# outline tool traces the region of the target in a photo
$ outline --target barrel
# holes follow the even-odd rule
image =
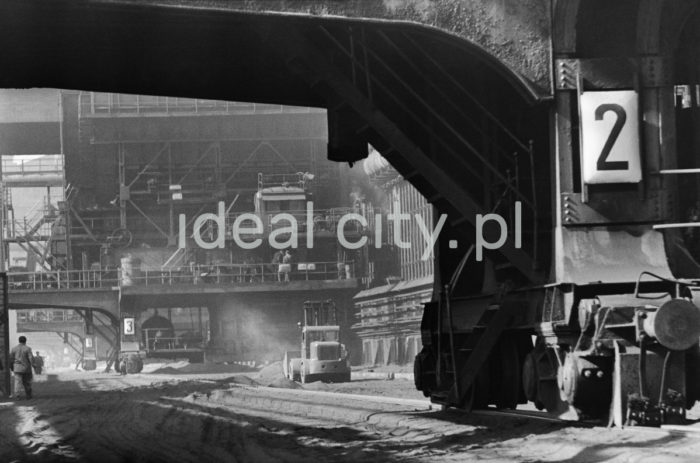
[[[685,299],[673,299],[666,302],[655,312],[647,313],[643,323],[644,331],[649,335],[655,338],[665,347],[672,350],[685,350],[698,344],[700,336],[700,308]]]
[[[141,261],[140,259],[128,255],[121,258],[121,286],[131,286],[135,284],[141,275],[140,269]]]

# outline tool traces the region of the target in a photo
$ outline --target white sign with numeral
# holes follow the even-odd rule
[[[123,334],[126,335],[134,335],[135,333],[135,319],[130,317],[128,317],[123,319]]]
[[[588,184],[611,183],[635,183],[642,180],[639,143],[638,98],[637,91],[610,91],[584,92],[580,98],[582,146],[583,181]]]

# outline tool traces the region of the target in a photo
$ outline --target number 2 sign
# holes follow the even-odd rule
[[[638,107],[638,94],[634,91],[600,91],[596,92],[584,92],[580,97],[583,169],[583,181],[588,184],[611,183],[635,183],[641,181],[641,170],[639,140]]]

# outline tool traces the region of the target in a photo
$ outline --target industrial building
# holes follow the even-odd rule
[[[211,359],[224,358],[274,360],[294,340],[303,300],[336,299],[348,328],[353,322],[352,296],[358,291],[365,254],[339,246],[334,231],[340,217],[351,209],[349,167],[326,162],[326,111],[295,107],[53,90],[6,91],[4,101],[2,155],[49,155],[17,165],[6,162],[4,178],[4,239],[15,255],[24,250],[33,268],[12,267],[11,288],[20,292],[103,290],[91,303],[53,299],[57,309],[101,307],[116,318],[132,313],[141,325],[159,312],[175,325],[165,344],[182,356],[186,337],[196,340],[187,346],[205,350]],[[290,281],[279,281],[272,241],[293,247]],[[264,230],[232,236],[236,218],[247,213],[265,218]],[[13,198],[32,196],[29,187],[54,188],[35,208],[15,207]],[[298,219],[298,246],[273,220],[275,213],[287,213]],[[225,208],[223,224],[197,219],[219,211],[220,203]],[[26,307],[46,308],[54,305],[26,294]],[[207,244],[220,232],[222,244],[205,249],[194,241],[195,235]],[[348,239],[363,232],[355,222],[345,225]],[[86,337],[98,336],[98,344],[108,339],[89,329]],[[260,245],[243,247],[235,239]],[[314,226],[306,229],[308,212]]]
[[[54,305],[41,298],[24,295],[26,310],[19,315],[18,332],[56,330],[73,351],[94,340],[96,358],[110,358],[117,354],[115,320],[132,314],[143,329],[141,344],[155,355],[189,356],[198,359],[275,360],[285,348],[291,348],[303,300],[335,299],[343,315],[353,362],[369,364],[409,363],[418,350],[418,322],[432,290],[432,255],[421,260],[425,245],[413,220],[400,224],[399,236],[415,245],[405,250],[394,245],[394,226],[387,218],[393,212],[420,214],[426,224],[432,224],[432,212],[425,199],[376,152],[360,167],[326,162],[326,111],[288,106],[58,90],[5,90],[3,96],[3,205],[6,268],[10,268],[10,289],[25,292],[107,290],[102,303],[99,296],[89,306],[77,299],[75,309],[106,308],[118,292],[112,319],[91,310],[78,310],[75,314],[70,304],[57,300]],[[275,213],[287,213],[297,220],[290,281],[286,283],[273,262],[275,251],[269,238],[287,223],[271,223]],[[267,222],[259,233],[244,232],[234,237],[234,224],[243,214],[257,214]],[[369,238],[365,245],[353,250],[339,244],[337,226],[343,215],[355,213],[365,218],[365,226],[355,221],[344,222],[343,230],[348,242]],[[173,325],[159,345],[150,337],[159,331],[145,327],[159,316]],[[278,233],[273,240],[283,243],[291,238],[289,233]],[[222,203],[224,232],[216,222]],[[386,226],[374,234],[377,218]],[[78,314],[91,317],[89,329]],[[200,243],[222,242],[205,250]]]
[[[362,340],[363,364],[373,365],[410,363],[420,350],[420,323],[423,312],[423,304],[430,301],[433,291],[433,261],[432,248],[429,255],[424,256],[426,243],[416,222],[411,219],[401,223],[398,235],[402,240],[413,245],[406,250],[395,246],[393,228],[387,232],[387,242],[392,246],[387,254],[392,272],[384,279],[384,283],[360,291],[354,297],[359,319],[354,328]],[[373,186],[384,194],[378,195],[378,207],[390,213],[398,214],[421,215],[424,224],[433,224],[433,210],[422,195],[408,182],[377,152],[373,151],[363,163],[363,169]],[[380,265],[383,260],[377,259],[372,265]]]

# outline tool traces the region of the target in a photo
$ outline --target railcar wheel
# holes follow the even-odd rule
[[[414,384],[417,390],[421,391],[425,397],[430,397],[431,393],[435,388],[436,384],[435,373],[435,360],[430,350],[428,350],[425,346],[422,351],[414,358]]]
[[[83,363],[83,369],[87,371],[95,370],[96,368],[96,360],[84,360]]]
[[[538,399],[543,405],[547,412],[555,414],[561,409],[561,399],[557,380],[558,362],[556,358],[556,354],[552,348],[546,348],[539,356],[536,366],[538,371]]]
[[[609,405],[612,400],[612,388],[613,365],[611,357],[591,357],[581,356],[576,353],[567,352],[563,365],[558,368],[558,384],[561,400],[572,407],[578,415],[593,418],[597,418],[607,415],[609,411]]]
[[[569,408],[567,403],[561,400],[558,379],[558,361],[554,349],[543,345],[539,343],[526,357],[523,365],[522,380],[525,395],[529,401],[533,401],[538,410],[546,409],[548,412],[558,416],[563,413]]]
[[[135,374],[141,372],[143,368],[143,362],[141,358],[137,355],[130,355],[125,359],[126,365],[126,373],[131,374]]]
[[[558,371],[558,384],[560,392],[560,396],[561,400],[573,405],[575,400],[579,381],[579,372],[580,368],[577,356],[571,353],[567,353],[563,364]]]

